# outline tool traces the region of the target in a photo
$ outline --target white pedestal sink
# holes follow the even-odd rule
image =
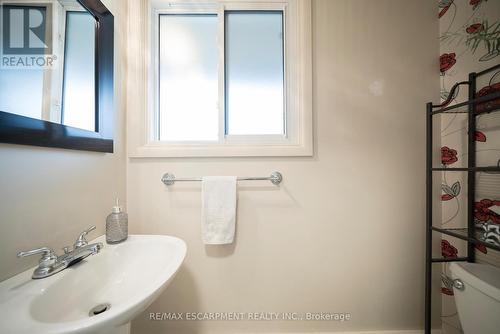
[[[128,333],[130,329],[130,321],[149,306],[167,286],[183,262],[186,252],[186,244],[176,237],[153,235],[131,235],[125,242],[115,245],[106,244],[104,235],[91,242],[104,242],[104,247],[100,253],[88,257],[81,262],[54,275],[46,278],[35,280],[31,278],[33,268],[0,283],[0,333],[47,334],[100,333],[115,334]],[[92,308],[97,315],[88,315]]]

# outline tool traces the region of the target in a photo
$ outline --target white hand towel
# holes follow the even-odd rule
[[[231,244],[234,238],[236,214],[236,177],[232,176],[213,176],[202,178],[202,238],[205,244],[219,245],[222,244]]]

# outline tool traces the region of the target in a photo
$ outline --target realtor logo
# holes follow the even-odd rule
[[[5,69],[43,69],[53,68],[54,62],[57,58],[53,53],[53,32],[58,30],[54,25],[57,21],[52,18],[53,3],[29,3],[0,0],[0,25],[1,51],[0,68]]]
[[[52,4],[48,3],[26,4],[21,5],[12,3],[4,3],[0,6],[2,19],[2,51],[3,55],[48,55],[52,53]]]

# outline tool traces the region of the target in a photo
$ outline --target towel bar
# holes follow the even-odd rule
[[[270,176],[266,177],[237,177],[237,181],[250,181],[267,180],[274,184],[274,185],[278,185],[282,182],[283,178],[280,172],[274,171]],[[164,184],[168,186],[172,185],[178,181],[201,181],[202,179],[201,177],[183,178],[176,178],[174,174],[169,173],[165,173],[161,179]]]

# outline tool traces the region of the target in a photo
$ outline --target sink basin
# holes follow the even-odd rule
[[[115,245],[106,244],[104,235],[91,242],[103,242],[105,246],[98,254],[89,257],[75,265],[47,278],[36,280],[31,279],[33,268],[0,283],[0,333],[35,333],[39,334],[50,333],[118,333],[127,332],[131,320],[150,305],[154,300],[168,285],[183,262],[186,252],[186,244],[176,237],[153,235],[131,235],[125,242]]]

